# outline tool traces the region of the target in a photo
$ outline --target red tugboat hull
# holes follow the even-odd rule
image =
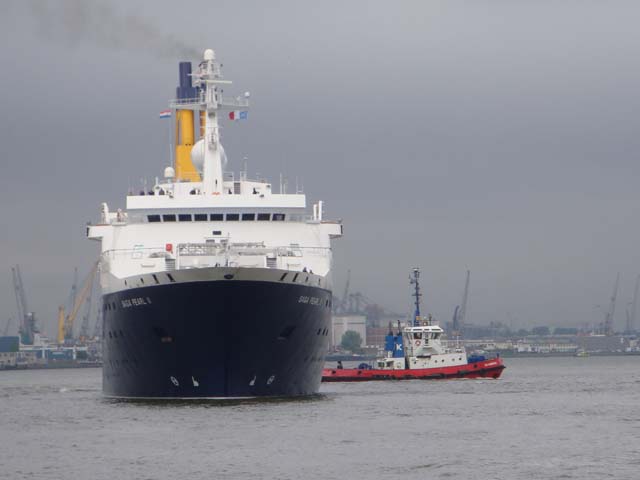
[[[500,357],[462,365],[422,369],[405,369],[399,370],[383,369],[323,369],[322,382],[344,382],[390,380],[402,380],[421,379],[428,380],[458,378],[499,378],[505,367]]]

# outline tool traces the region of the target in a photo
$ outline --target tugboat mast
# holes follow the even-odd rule
[[[422,319],[420,311],[420,299],[422,295],[419,284],[420,271],[418,267],[414,267],[413,272],[413,276],[410,280],[410,284],[414,285],[414,293],[411,295],[415,297],[415,311],[414,315],[413,326],[420,326]]]

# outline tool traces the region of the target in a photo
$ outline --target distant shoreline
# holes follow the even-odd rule
[[[0,372],[7,371],[13,371],[59,369],[92,368],[102,368],[102,362],[92,362],[72,363],[68,363],[43,364],[39,365],[24,365],[0,368]],[[501,358],[540,358],[563,357],[570,357],[585,358],[583,357],[577,357],[575,353],[556,352],[540,353],[534,353],[530,352],[524,353],[502,352],[494,352],[499,353]],[[346,355],[329,355],[325,357],[325,362],[335,362],[339,361],[346,362],[361,362],[366,363],[374,360],[378,357],[367,355],[360,356]],[[586,357],[629,356],[640,356],[640,352],[589,352]],[[493,352],[488,355],[493,355]]]
[[[68,362],[64,362],[57,363],[45,364],[19,365],[15,366],[5,367],[0,368],[0,372],[4,371],[29,370],[63,369],[88,368],[102,368],[102,362],[84,362],[78,363]]]
[[[498,354],[504,358],[538,358],[561,357],[577,357],[576,352],[548,352],[542,353],[528,352],[518,353],[507,351],[500,351],[498,352],[488,352],[484,355],[492,356]],[[329,362],[346,361],[355,362],[359,361],[366,362],[374,360],[378,357],[374,356],[368,355],[348,355],[330,355],[326,356],[325,361]],[[640,351],[636,352],[587,352],[586,357],[593,356],[640,356]]]

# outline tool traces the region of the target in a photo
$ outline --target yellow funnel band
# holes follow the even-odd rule
[[[175,170],[176,174],[176,179],[184,181],[188,181],[197,182],[201,181],[200,176],[193,164],[191,160],[191,153],[192,145],[178,145],[176,148],[176,166]]]
[[[191,160],[191,152],[194,142],[194,116],[193,111],[187,110],[178,110],[176,113],[176,146],[175,165],[176,179],[182,181],[190,181],[197,182],[201,181],[200,176],[193,164]]]

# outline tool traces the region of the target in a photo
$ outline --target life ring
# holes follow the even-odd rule
[[[415,340],[415,346],[417,347],[421,345],[421,340]]]

